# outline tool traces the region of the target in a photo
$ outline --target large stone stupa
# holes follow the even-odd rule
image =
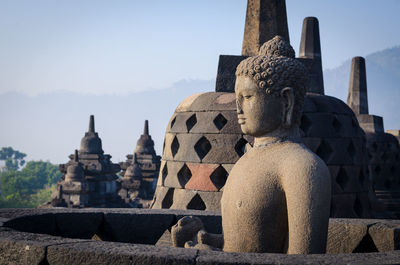
[[[252,139],[243,135],[237,122],[236,105],[234,91],[236,66],[244,59],[257,53],[262,44],[275,36],[280,35],[289,41],[286,14],[285,0],[248,0],[242,56],[220,55],[217,75],[215,92],[196,94],[188,97],[178,106],[167,127],[161,169],[152,208],[157,209],[161,208],[178,209],[220,210],[220,199],[224,184],[233,165],[245,151],[247,143],[251,144]],[[365,143],[365,136],[352,110],[343,102],[336,98],[324,95],[318,20],[310,16],[304,20],[299,59],[309,69],[309,81],[301,126],[304,143],[314,152],[323,159],[330,169],[332,180],[332,192],[331,217],[342,217],[363,218],[372,216],[369,197],[370,187],[367,171],[367,161]]]

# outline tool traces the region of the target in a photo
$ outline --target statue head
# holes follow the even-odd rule
[[[262,45],[258,56],[250,57],[242,61],[237,68],[235,89],[237,104],[238,121],[241,126],[243,133],[257,137],[261,136],[279,129],[291,129],[299,126],[303,107],[306,90],[307,73],[305,68],[302,63],[295,59],[295,53],[292,47],[281,36],[277,36]]]

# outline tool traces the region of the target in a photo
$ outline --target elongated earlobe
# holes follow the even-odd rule
[[[284,127],[288,128],[291,127],[293,120],[293,111],[295,99],[294,96],[294,92],[293,88],[289,87],[286,87],[281,90],[281,94],[283,107],[282,123]]]

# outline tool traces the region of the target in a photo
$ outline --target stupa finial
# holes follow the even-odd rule
[[[148,120],[145,120],[144,127],[143,135],[144,134],[145,135],[149,135],[149,129]]]
[[[94,115],[90,115],[90,119],[88,132],[93,132],[94,134],[95,130]]]
[[[347,103],[353,111],[357,114],[369,114],[368,108],[367,85],[366,74],[365,59],[362,57],[354,57],[352,60],[351,72],[350,76],[349,89],[348,94]]]

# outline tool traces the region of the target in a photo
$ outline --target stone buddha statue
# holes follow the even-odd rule
[[[294,56],[294,49],[281,37],[277,36],[260,47],[260,55],[248,58],[242,61],[237,68],[235,89],[237,104],[238,121],[243,132],[254,137],[254,144],[236,163],[232,169],[225,185],[221,201],[223,237],[223,251],[232,252],[263,252],[296,254],[325,253],[330,207],[331,187],[329,170],[322,160],[301,143],[299,126],[306,90],[305,86],[307,75],[305,68]],[[210,236],[202,229],[191,244],[190,242],[185,246],[201,248],[205,246],[217,247],[222,245],[217,236]],[[173,232],[185,230],[184,225],[189,226],[190,222],[184,220],[173,228]]]

